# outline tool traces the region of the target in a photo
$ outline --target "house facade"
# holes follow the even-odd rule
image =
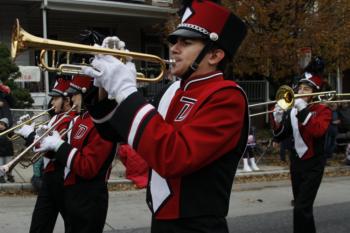
[[[0,1],[0,41],[10,46],[12,28],[16,19],[18,19],[22,28],[29,33],[39,37],[76,43],[79,43],[79,36],[82,31],[86,29],[93,29],[107,36],[116,35],[122,40],[126,42],[127,49],[131,51],[156,55],[167,60],[168,56],[168,48],[163,39],[161,33],[164,23],[178,10],[174,7],[173,0],[134,0],[130,1],[126,0],[122,1],[108,0],[11,0],[11,1]],[[56,74],[39,71],[40,72],[32,72],[25,76],[20,83],[30,90],[35,101],[35,106],[44,106],[48,103],[47,93],[49,89],[53,85]],[[40,49],[36,50],[27,50],[17,56],[15,61],[18,66],[37,66]],[[32,75],[41,77],[35,77],[27,78]]]

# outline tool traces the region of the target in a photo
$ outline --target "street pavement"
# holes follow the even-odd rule
[[[281,176],[283,173],[287,178],[289,172],[287,166],[272,166],[260,165],[261,171],[248,173],[244,173],[241,169],[238,169],[236,182],[234,184],[230,204],[230,209],[228,215],[228,222],[232,232],[252,232],[262,233],[271,231],[255,230],[261,229],[262,219],[266,219],[266,227],[271,230],[278,225],[281,233],[286,233],[291,232],[291,220],[292,208],[290,204],[292,197],[290,183],[289,179],[269,181],[265,181],[267,176]],[[14,173],[17,182],[13,184],[6,184],[0,185],[0,194],[0,214],[0,233],[15,233],[28,232],[30,224],[31,216],[35,204],[36,196],[30,192],[15,192],[22,190],[31,190],[30,180],[31,174],[31,169],[22,169],[19,166]],[[151,216],[145,202],[145,189],[140,190],[118,191],[110,191],[110,201],[107,219],[104,231],[110,233],[148,233],[150,224]],[[342,177],[325,177],[321,185],[315,204],[315,215],[321,215],[319,211],[324,209],[329,211],[333,209],[337,210],[337,206],[349,206],[350,200],[350,180],[348,176]],[[123,166],[115,162],[110,180],[110,184],[130,184],[130,181],[123,178],[124,172]],[[62,219],[59,217],[54,233],[63,233],[64,229]],[[340,167],[327,167],[328,171],[350,170],[350,166],[342,166]],[[265,179],[252,179],[247,182],[239,182],[250,176],[261,177]],[[282,217],[278,223],[268,223],[268,221],[273,221],[280,216]],[[345,209],[349,212],[342,213],[340,217],[350,216],[349,209]],[[249,219],[255,223],[245,227]],[[324,220],[323,225],[327,225],[327,219]],[[9,190],[15,194],[9,195]]]

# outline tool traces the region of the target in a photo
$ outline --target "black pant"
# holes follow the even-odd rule
[[[207,216],[198,217],[186,218],[171,220],[157,220],[153,218],[152,220],[151,233],[214,233],[212,232],[219,233],[229,233],[226,220],[224,217]]]
[[[103,182],[100,182],[96,184],[88,183],[81,183],[66,187],[64,191],[65,207],[66,233],[102,233],[106,219],[107,215],[108,205],[108,193],[107,184]]]
[[[57,173],[53,172],[44,173],[41,187],[38,194],[32,217],[30,229],[30,233],[52,233],[57,219],[58,213],[60,213],[64,220],[63,199],[63,180],[61,180]]]
[[[291,158],[291,177],[294,200],[294,204],[293,217],[294,233],[315,233],[316,231],[314,220],[313,211],[313,206],[323,175],[325,164],[325,160],[323,156],[319,156],[306,160],[302,160],[295,156],[294,154]]]

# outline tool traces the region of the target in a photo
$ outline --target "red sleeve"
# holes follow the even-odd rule
[[[245,99],[242,93],[235,89],[227,88],[215,93],[214,93],[202,107],[188,123],[177,129],[171,124],[166,123],[158,113],[147,123],[140,139],[139,145],[136,149],[153,169],[157,171],[162,177],[172,177],[181,176],[188,174],[201,168],[212,162],[235,148],[240,138],[242,128],[243,128],[246,105]]]
[[[332,114],[331,110],[327,107],[323,105],[318,105],[317,110],[312,110],[309,112],[305,113],[305,117],[301,123],[300,128],[303,132],[306,131],[313,137],[316,138],[322,137],[326,132],[328,128],[332,118]]]
[[[78,175],[83,178],[88,179],[94,178],[98,173],[104,163],[111,154],[114,144],[101,138],[97,132],[96,128],[93,128],[90,133],[88,137],[86,145],[80,150],[71,146],[71,145],[65,142],[59,149],[56,154],[56,158],[67,167],[74,171]]]

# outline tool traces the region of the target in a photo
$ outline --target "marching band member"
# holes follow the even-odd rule
[[[112,162],[115,155],[115,144],[106,140],[102,139],[95,128],[89,113],[86,109],[85,102],[97,89],[93,87],[91,78],[84,75],[75,75],[70,84],[70,88],[66,91],[72,95],[72,101],[79,113],[72,124],[72,128],[68,136],[67,143],[60,138],[58,131],[53,131],[51,135],[44,138],[40,143],[39,151],[54,151],[53,158],[64,167],[64,206],[65,224],[66,232],[73,233],[94,233],[103,232],[108,206],[108,197],[107,180],[109,176]]]
[[[53,159],[50,159],[53,153],[49,152],[42,158],[44,159],[42,182],[32,216],[30,231],[32,233],[49,233],[53,231],[57,218],[59,212],[64,220],[65,218],[63,208],[63,172],[64,166],[63,166]],[[41,130],[46,130],[56,123],[57,121],[61,120],[61,122],[54,128],[61,133],[67,130],[70,123],[74,119],[75,112],[71,112],[68,117],[64,115],[72,106],[70,97],[66,91],[69,88],[70,80],[60,76],[57,80],[54,87],[49,93],[52,98],[52,105],[54,108],[55,115],[51,119],[47,126],[39,126]],[[35,140],[36,132],[34,129],[35,124],[25,125],[15,132],[25,138],[27,147]]]
[[[322,179],[325,166],[324,145],[325,135],[331,120],[331,110],[325,105],[312,102],[313,97],[309,96],[296,99],[293,108],[285,112],[276,104],[273,115],[274,121],[273,127],[274,137],[278,142],[290,136],[293,136],[294,146],[292,151],[290,169],[293,194],[294,197],[293,224],[294,233],[315,233],[316,231],[313,214],[313,204],[315,199]],[[303,77],[298,84],[298,94],[310,94],[321,90],[323,83],[321,78],[317,75],[305,72]]]
[[[135,72],[128,63],[124,64],[114,57],[97,55],[91,65],[97,69],[87,68],[82,72],[95,77],[95,85],[104,88],[110,97],[114,96],[115,100],[101,99],[99,103],[91,107],[91,113],[102,136],[113,141],[124,140],[152,167],[148,187],[147,202],[153,214],[151,232],[229,232],[226,221],[232,185],[237,166],[245,147],[248,136],[249,123],[247,101],[244,91],[233,80],[225,80],[224,75],[225,66],[231,60],[246,34],[246,28],[243,22],[228,10],[217,4],[206,0],[188,1],[183,10],[182,22],[168,38],[172,45],[170,49],[172,58],[176,61],[171,70],[172,75],[180,77],[181,81],[174,82],[162,95],[156,108],[150,104],[137,92]]]

